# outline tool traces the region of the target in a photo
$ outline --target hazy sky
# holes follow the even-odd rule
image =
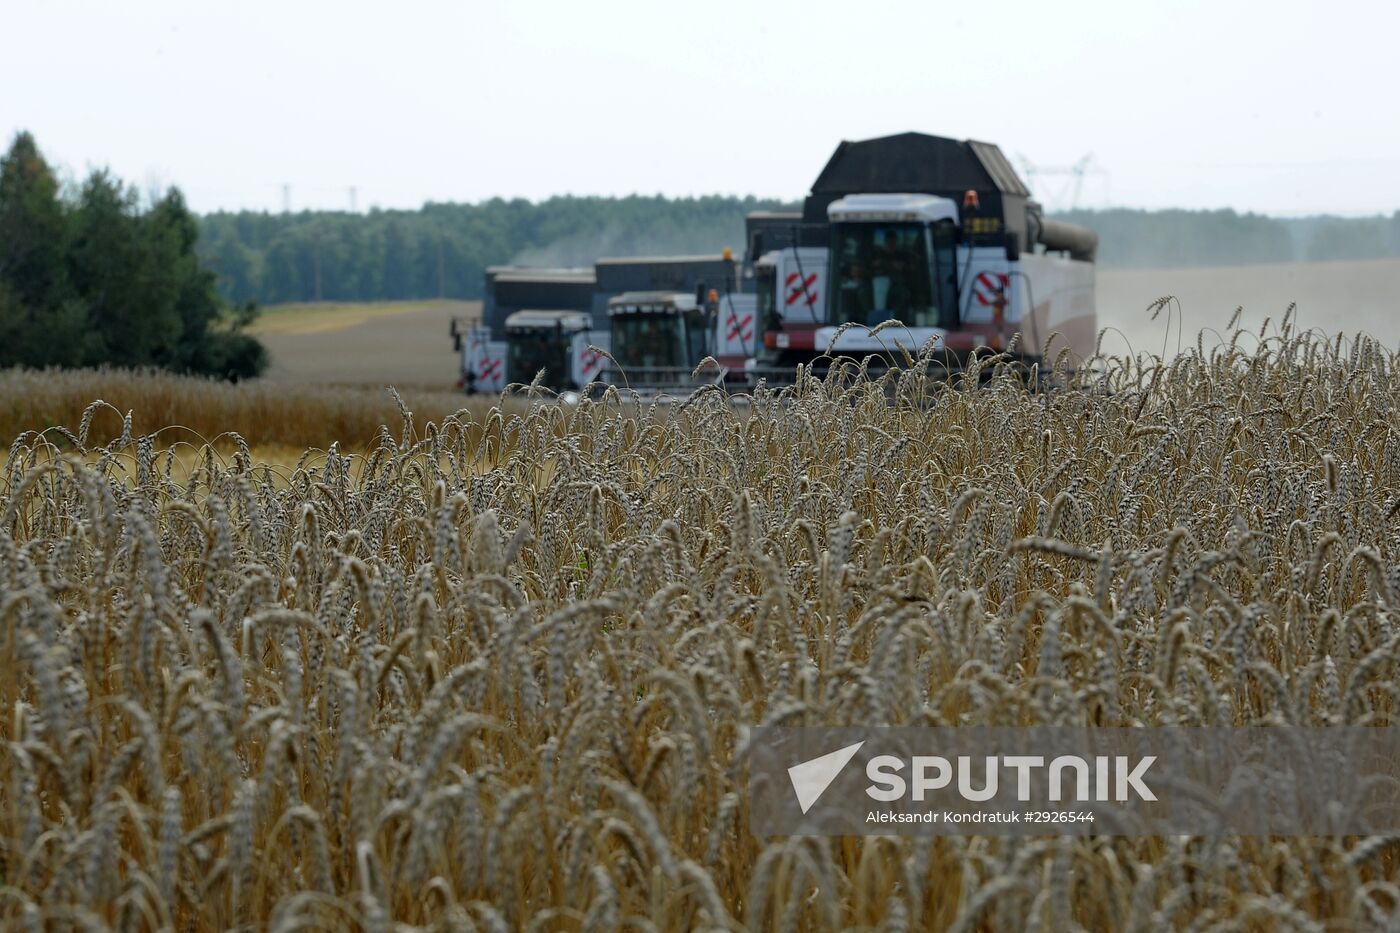
[[[1007,153],[1046,166],[1069,165],[1091,151],[1104,173],[1085,176],[1081,205],[1232,207],[1279,214],[1387,212],[1400,208],[1400,6],[1392,2],[929,2],[578,2],[560,3],[344,2],[93,2],[0,0],[0,133],[30,128],[49,158],[75,174],[101,164],[139,185],[178,184],[195,208],[281,208],[283,183],[291,186],[292,207],[345,207],[355,185],[360,208],[548,194],[734,193],[801,198],[838,141],[911,130],[998,142]],[[1054,176],[1031,180],[1044,201],[1064,204],[1069,181]]]

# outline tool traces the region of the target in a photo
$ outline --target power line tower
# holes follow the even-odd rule
[[[1038,165],[1022,154],[1018,153],[1017,160],[1026,176],[1028,183],[1041,202],[1051,211],[1072,210],[1079,206],[1086,176],[1103,178],[1104,200],[1108,201],[1108,171],[1097,163],[1093,154],[1088,153],[1070,165],[1050,166]],[[1044,179],[1050,184],[1037,184]]]

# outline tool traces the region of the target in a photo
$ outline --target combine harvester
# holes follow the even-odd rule
[[[611,327],[612,355],[619,368],[613,381],[647,394],[692,390],[706,384],[742,388],[746,367],[754,351],[756,296],[701,289],[694,296],[675,292],[628,292],[610,299],[608,309]]]
[[[708,382],[725,382],[742,389],[746,364],[756,350],[755,295],[739,293],[738,265],[727,248],[720,255],[600,259],[592,270],[552,268],[494,267],[488,269],[482,320],[478,325],[454,319],[451,332],[462,361],[461,387],[470,392],[498,393],[511,384],[529,384],[541,370],[545,372],[538,385],[559,393],[575,392],[592,382],[636,383],[643,393],[684,390]],[[625,372],[609,374],[610,358],[589,348],[611,351]],[[695,367],[709,356],[717,362],[692,379]],[[612,343],[614,329],[622,335],[619,344]]]
[[[580,388],[595,375],[647,394],[677,394],[710,382],[733,389],[792,382],[799,364],[820,375],[836,358],[867,360],[872,371],[902,364],[903,353],[931,352],[949,374],[963,368],[970,353],[1006,351],[1019,333],[1013,357],[1026,366],[1037,364],[1052,333],[1059,334],[1051,351],[1068,350],[1074,366],[1091,355],[1096,334],[1093,267],[1098,238],[1091,230],[1047,219],[997,145],[910,133],[840,145],[812,187],[800,213],[756,212],[746,217],[747,246],[741,266],[725,251],[721,256],[599,260],[593,270],[488,269],[485,320],[461,345],[465,386],[497,392],[508,382],[528,382],[543,367],[543,384],[560,392]],[[621,373],[585,353],[589,345],[610,349]],[[716,362],[695,372],[707,357]]]
[[[591,316],[583,312],[526,309],[512,313],[504,323],[506,341],[492,341],[488,327],[473,327],[466,330],[459,346],[462,356],[462,387],[468,392],[499,392],[512,384],[528,385],[538,380],[537,385],[557,393],[576,392],[599,379],[607,367],[608,332],[594,332],[591,328]]]
[[[607,333],[593,334],[588,310],[597,288],[593,269],[495,266],[486,269],[483,313],[481,322],[468,322],[454,318],[449,329],[462,363],[459,386],[469,393],[498,393],[514,382],[530,383],[541,369],[545,370],[543,386],[562,392],[591,380],[606,361],[587,351],[589,343],[607,349]]]
[[[749,382],[790,382],[799,363],[821,372],[833,357],[872,358],[873,368],[899,364],[899,346],[916,355],[921,349],[934,351],[948,371],[960,369],[970,352],[1007,349],[1014,333],[1022,334],[1015,358],[1026,364],[1038,363],[1045,341],[1056,331],[1077,361],[1090,356],[1095,338],[1094,259],[1098,237],[1088,229],[1047,219],[996,145],[911,133],[840,145],[812,187],[785,246],[762,253],[753,264],[759,317],[763,328],[760,350],[748,365]],[[888,321],[900,321],[874,336],[870,332]],[[749,236],[762,244],[764,230]]]

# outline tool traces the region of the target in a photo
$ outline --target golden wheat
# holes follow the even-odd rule
[[[1390,724],[1397,699],[1400,475],[1400,358],[1373,343],[1295,334],[1284,326],[1163,360],[1113,357],[1025,382],[992,359],[962,385],[937,385],[919,365],[875,380],[842,368],[735,408],[710,391],[671,408],[634,406],[614,393],[575,405],[397,417],[362,456],[335,448],[292,469],[163,445],[128,425],[97,444],[82,411],[69,410],[62,447],[30,434],[14,441],[0,492],[0,925],[40,928],[688,929],[1345,929],[1394,925],[1400,897],[1395,840],[1207,838],[753,838],[745,790],[749,725],[1071,725]]]
[[[220,440],[230,447],[227,436],[233,432],[253,446],[327,447],[335,440],[344,449],[362,449],[374,443],[381,425],[396,424],[399,417],[394,400],[383,389],[286,385],[258,380],[232,385],[219,380],[151,371],[109,370],[9,370],[0,370],[0,438],[12,438],[24,432],[49,430],[51,440],[61,443],[58,427],[74,431],[86,424],[89,442],[105,443],[122,435],[126,413],[133,413],[127,430],[137,436],[152,434],[159,446]],[[407,391],[407,402],[422,419],[438,421],[467,407],[480,418],[490,405],[452,392]],[[109,405],[88,410],[93,399],[101,399]]]

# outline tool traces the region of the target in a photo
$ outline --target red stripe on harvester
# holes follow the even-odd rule
[[[807,276],[800,285],[790,291],[786,299],[786,305],[793,305],[804,293],[808,293],[806,303],[809,307],[816,303],[816,293],[812,290],[817,280],[817,275],[814,273]],[[790,276],[788,284],[792,284],[791,280],[796,278],[795,274]]]
[[[751,335],[751,331],[748,326],[753,319],[753,314],[746,315],[741,321],[737,319],[736,315],[731,312],[728,323],[729,327],[728,337],[727,339],[731,341],[740,336],[747,341]]]

